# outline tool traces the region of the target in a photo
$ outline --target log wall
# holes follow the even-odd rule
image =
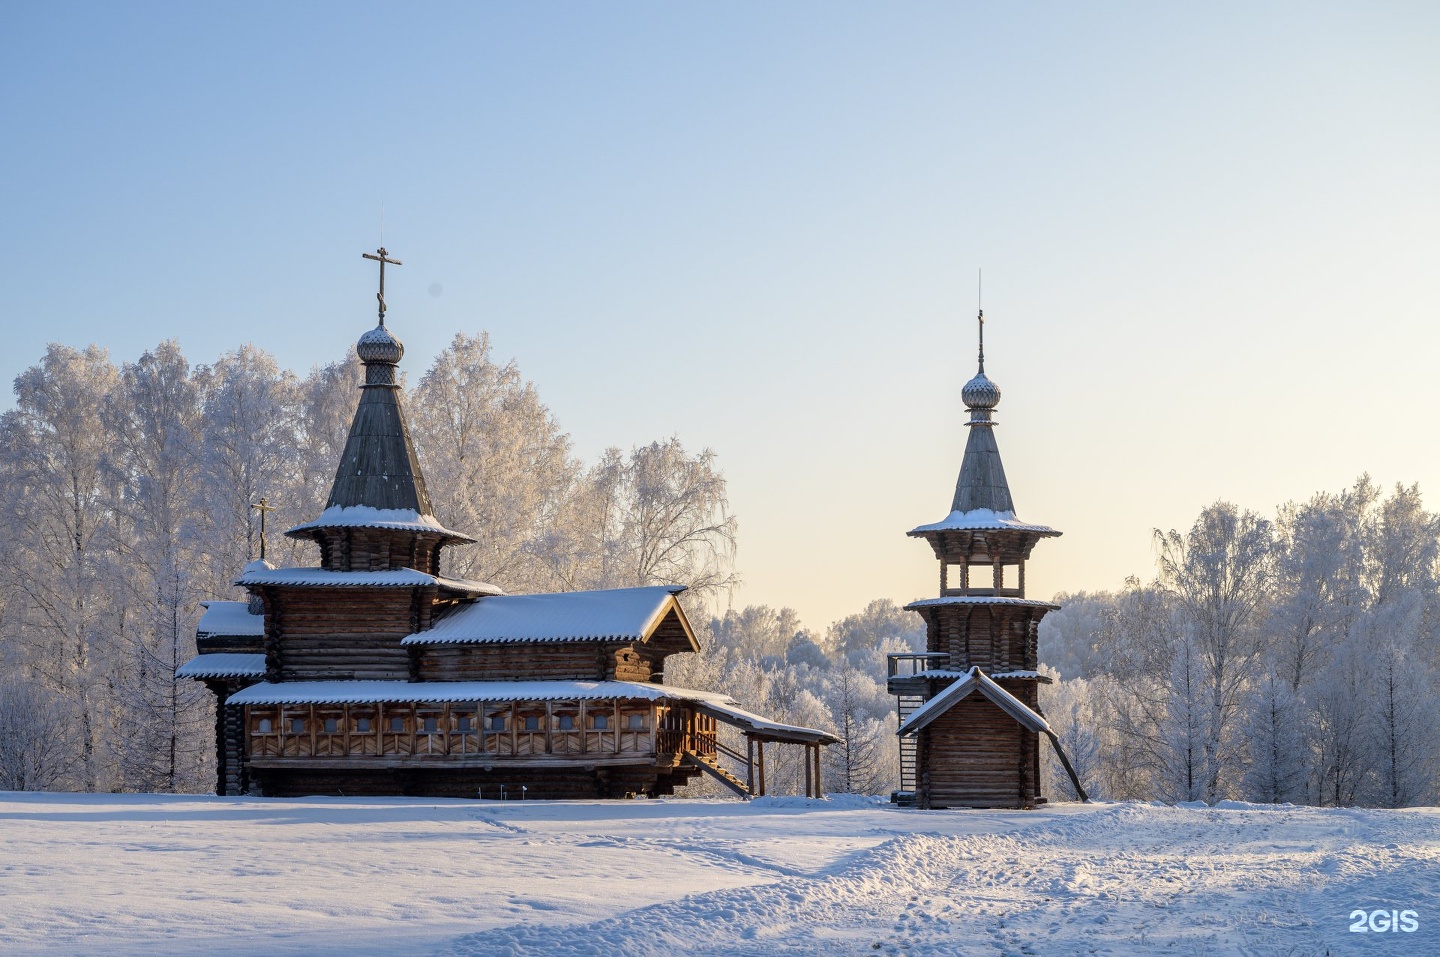
[[[406,636],[429,626],[433,612],[435,588],[288,588],[265,586],[267,675],[270,680],[376,679],[407,680],[411,677],[409,651],[399,643]]]

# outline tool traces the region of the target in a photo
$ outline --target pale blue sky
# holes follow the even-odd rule
[[[1440,334],[1440,5],[1290,4],[205,4],[15,4],[0,42],[4,382],[38,359],[47,341],[104,344],[119,361],[174,336],[196,363],[251,340],[297,371],[338,357],[373,320],[373,268],[359,254],[382,243],[407,264],[389,274],[390,319],[415,377],[456,331],[490,330],[498,358],[516,358],[585,456],[673,434],[718,451],[741,522],[742,603],[792,604],[814,628],[883,596],[904,602],[936,591],[930,549],[902,533],[946,513],[965,437],[959,387],[974,371],[975,269],[985,268],[988,370],[1004,391],[997,434],[1021,517],[1067,533],[1037,549],[1027,573],[1032,593],[1117,587],[1126,574],[1150,574],[1149,528],[1187,525],[1202,506],[1222,496],[1260,510],[1371,474],[1382,483],[1419,481],[1440,506],[1436,365]]]

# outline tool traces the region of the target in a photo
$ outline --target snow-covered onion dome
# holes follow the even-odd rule
[[[972,410],[993,410],[998,404],[1001,397],[1000,388],[981,370],[962,388],[962,399],[967,407]]]
[[[376,362],[392,364],[398,364],[403,356],[404,350],[403,345],[382,323],[360,336],[357,345],[357,353],[362,362],[367,363]]]

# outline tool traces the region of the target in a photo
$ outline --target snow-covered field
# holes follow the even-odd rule
[[[1068,805],[1032,812],[921,812],[853,799],[519,803],[401,799],[230,799],[197,797],[0,794],[0,953],[49,955],[334,955],[660,954],[1207,955],[1440,954],[1440,810],[1373,811],[1225,806],[1214,808],[1126,804]],[[1360,910],[1365,927],[1385,926],[1392,910],[1418,929],[1354,932]]]

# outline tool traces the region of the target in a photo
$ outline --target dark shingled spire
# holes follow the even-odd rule
[[[999,387],[984,373],[983,335],[983,310],[978,316],[980,327],[979,372],[962,389],[962,398],[970,412],[969,434],[952,505],[952,512],[968,512],[977,509],[987,509],[997,512],[1014,512],[1014,507],[993,431],[991,412],[999,403],[1001,395]]]
[[[403,354],[403,346],[382,323],[362,336],[356,349],[366,368],[366,380],[326,508],[364,506],[381,509],[405,509],[429,516],[432,507],[403,413],[396,367]]]

